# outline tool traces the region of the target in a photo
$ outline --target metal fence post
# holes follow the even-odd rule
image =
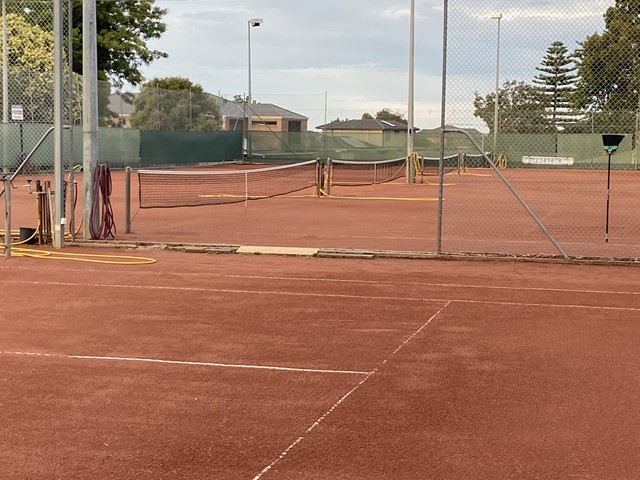
[[[11,179],[6,175],[3,179],[5,191],[4,193],[5,199],[5,250],[4,254],[6,258],[11,257],[11,193]]]

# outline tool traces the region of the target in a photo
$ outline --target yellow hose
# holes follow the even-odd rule
[[[91,254],[83,253],[79,254],[75,253],[41,250],[22,248],[11,248],[11,255],[17,257],[26,257],[39,259],[62,260],[79,261],[84,262],[117,265],[143,265],[156,263],[156,259],[151,258],[121,255]]]

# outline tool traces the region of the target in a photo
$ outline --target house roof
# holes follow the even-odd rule
[[[123,95],[116,93],[109,95],[108,109],[116,115],[130,115],[133,111],[133,104],[127,101]]]
[[[290,120],[304,120],[309,118],[273,104],[267,103],[251,103],[251,109],[257,117],[281,117]],[[216,95],[210,94],[219,104],[222,116],[242,118],[246,116],[243,104],[230,101]],[[118,115],[127,115],[133,112],[133,104],[126,101],[123,95],[115,93],[108,96],[109,100],[108,109]]]
[[[458,127],[454,125],[451,125],[447,124],[446,126],[445,124],[445,129],[456,129],[463,130],[470,134],[480,134],[482,133],[478,130],[474,128],[466,128]],[[441,127],[435,127],[437,128],[428,129],[424,129],[421,133],[425,134],[434,133],[440,133],[441,131]]]
[[[395,120],[391,121],[375,119],[360,119],[356,120],[336,121],[315,127],[320,130],[370,130],[393,131],[406,131],[408,127],[407,123],[400,122]],[[415,128],[417,132],[419,129]]]
[[[250,109],[256,117],[281,117],[290,120],[304,120],[309,118],[307,117],[270,103],[250,103]],[[242,118],[246,116],[245,111],[245,105],[243,104],[214,95],[212,95],[217,101],[223,116],[235,118]],[[246,110],[249,110],[248,105]]]

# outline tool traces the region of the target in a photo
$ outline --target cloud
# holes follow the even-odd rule
[[[167,52],[170,56],[142,69],[147,77],[186,76],[212,93],[247,94],[248,54],[247,20],[256,17],[265,19],[262,26],[251,30],[253,96],[310,116],[313,127],[324,122],[326,93],[329,116],[358,118],[366,111],[374,113],[385,106],[405,113],[407,108],[410,0],[324,0],[320,2],[293,0],[158,0],[158,6],[170,9],[166,19],[168,29],[162,38],[149,43],[149,47]],[[448,99],[459,120],[470,124],[477,121],[469,112],[474,90],[484,94],[494,89],[496,61],[496,21],[489,18],[492,12],[502,12],[500,82],[508,79],[530,81],[552,41],[561,40],[571,50],[589,34],[604,28],[603,14],[614,0],[518,0],[517,5],[511,0],[490,0],[472,3],[462,0],[449,0],[448,51]],[[442,0],[416,0],[415,65],[416,125],[425,128],[439,124],[442,35]]]
[[[410,9],[406,8],[388,8],[383,11],[381,15],[384,18],[396,20],[397,19],[402,19],[409,18],[411,13]]]

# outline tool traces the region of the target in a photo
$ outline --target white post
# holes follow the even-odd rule
[[[411,0],[410,29],[409,54],[409,81],[408,104],[407,149],[407,182],[412,183],[414,179],[414,166],[412,161],[411,163],[411,155],[414,150],[414,68],[415,46],[415,0]]]
[[[2,170],[6,172],[8,169],[8,165],[7,158],[8,154],[7,143],[8,143],[7,136],[8,135],[7,130],[9,106],[8,73],[9,64],[8,57],[8,41],[6,15],[6,0],[2,0],[2,82],[2,94],[3,106],[2,121],[5,126],[3,128],[3,137],[2,141],[3,147]]]
[[[8,123],[8,113],[9,109],[8,100],[8,69],[9,65],[8,58],[8,43],[6,15],[6,0],[2,0],[2,59],[3,91],[2,89],[3,107],[3,123]]]
[[[92,180],[93,170],[98,160],[98,90],[97,77],[97,42],[96,37],[97,33],[96,20],[96,0],[83,0],[83,127],[83,188],[84,198],[83,221],[83,235],[85,240],[91,238],[91,207],[93,199],[92,190]]]
[[[251,71],[251,28],[260,26],[264,20],[255,18],[248,21],[248,96],[247,101],[248,105],[247,132],[247,157],[250,159],[252,155],[252,141],[251,136],[253,111],[252,106],[252,94]]]
[[[11,191],[12,187],[10,178],[11,177],[7,176],[3,178],[4,187],[5,207],[5,250],[4,254],[6,258],[11,257],[11,231],[12,227],[11,222]]]
[[[499,96],[499,83],[500,61],[500,30],[502,14],[498,13],[491,16],[491,19],[497,20],[497,43],[496,64],[495,87],[494,112],[494,129],[493,148],[494,162],[497,158],[497,137],[499,126],[499,104],[498,100]]]
[[[54,202],[55,207],[53,231],[52,230],[54,248],[64,248],[64,216],[65,212],[64,193],[63,141],[63,109],[64,105],[63,98],[63,29],[62,0],[54,0],[53,4],[54,60],[54,136],[53,140],[54,148],[54,187],[55,191]]]

